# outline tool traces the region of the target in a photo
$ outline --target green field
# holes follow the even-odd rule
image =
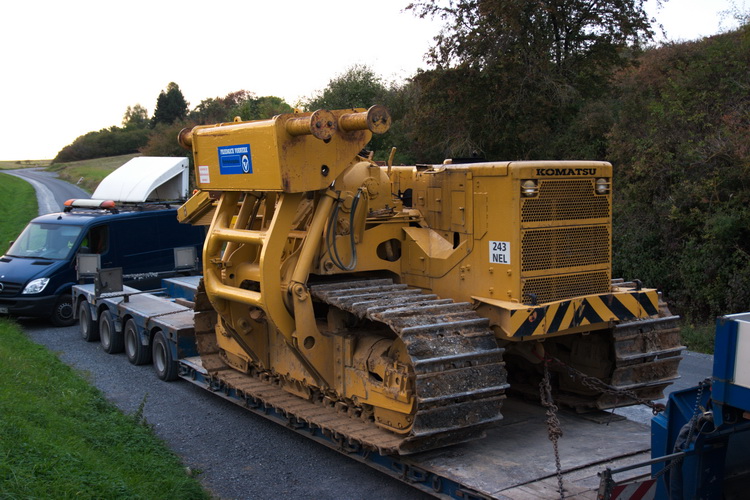
[[[51,164],[51,160],[20,160],[18,161],[0,161],[0,170],[10,170],[23,168],[42,167],[47,167]]]
[[[14,321],[2,318],[0,322],[0,499],[61,498],[193,499],[210,498],[195,477],[191,477],[175,455],[155,435],[140,415],[123,415],[79,374],[63,363],[52,353],[29,340]],[[37,214],[37,206],[33,188],[23,180],[0,173],[0,237],[5,241],[15,238],[29,220]]]
[[[100,182],[110,173],[124,164],[131,159],[141,155],[137,154],[126,155],[97,159],[55,164],[49,165],[48,170],[53,171],[58,173],[59,177],[88,191],[93,192]]]

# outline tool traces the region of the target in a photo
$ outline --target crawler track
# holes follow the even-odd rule
[[[553,364],[553,368],[558,371],[561,384],[555,392],[555,402],[580,412],[608,409],[636,404],[641,401],[656,401],[663,397],[664,389],[679,378],[678,367],[682,358],[681,353],[685,348],[680,342],[678,316],[665,316],[656,318],[623,322],[606,331],[592,332],[590,336],[581,337],[580,342],[593,342],[594,337],[604,338],[610,346],[610,369],[606,375],[599,375],[598,379],[608,387],[602,391],[601,384],[583,380],[576,376],[571,377],[571,372],[565,366],[570,366],[590,377],[595,377],[587,373],[588,369],[569,362],[564,358],[560,362],[563,366]],[[513,389],[531,399],[536,399],[538,395],[535,385],[526,383],[513,383]]]
[[[343,401],[320,398],[312,401],[293,396],[281,389],[285,381],[266,372],[245,374],[235,371],[224,363],[215,342],[213,311],[205,307],[205,297],[196,301],[196,335],[202,366],[217,384],[228,390],[239,391],[251,404],[271,406],[284,413],[291,421],[305,421],[348,446],[376,450],[382,454],[408,454],[479,438],[486,428],[502,418],[500,411],[508,384],[502,356],[503,350],[498,348],[487,319],[480,317],[468,303],[455,303],[388,280],[359,280],[340,283],[311,286],[311,293],[316,300],[348,312],[363,320],[377,322],[387,326],[402,340],[412,361],[416,407],[411,428],[407,435],[399,435],[380,428],[367,419],[363,419]]]
[[[664,389],[679,377],[678,366],[682,358],[681,354],[685,347],[681,345],[679,328],[677,315],[659,318],[629,322],[615,326],[613,334],[615,357],[615,368],[612,374],[610,385],[619,390],[634,392],[641,400],[656,400],[662,398]],[[602,393],[596,401],[596,406],[600,409],[612,408],[626,404],[632,404],[633,400],[611,393]]]

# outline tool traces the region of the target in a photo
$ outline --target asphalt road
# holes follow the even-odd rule
[[[185,381],[166,383],[158,380],[149,366],[139,367],[129,364],[124,355],[107,355],[97,343],[86,343],[79,336],[78,327],[55,328],[42,320],[22,318],[19,322],[31,339],[57,353],[60,359],[79,371],[125,413],[132,415],[145,400],[143,415],[158,435],[182,458],[185,465],[200,472],[199,476],[206,488],[222,499],[272,498],[363,499],[428,498],[417,490],[278,425],[253,414]],[[53,174],[29,170],[9,172],[33,183],[39,197],[40,213],[58,211],[62,200],[88,196],[78,188],[55,178]],[[677,390],[693,386],[711,374],[712,356],[687,352],[680,368],[681,379],[669,389]],[[616,410],[630,419],[646,423],[651,417],[650,409],[642,407]]]
[[[30,183],[36,191],[39,209],[39,215],[56,212],[60,211],[65,201],[72,198],[90,198],[90,194],[77,186],[69,183],[58,178],[57,174],[52,172],[48,172],[41,168],[27,168],[29,169],[9,170],[3,172],[23,179]]]

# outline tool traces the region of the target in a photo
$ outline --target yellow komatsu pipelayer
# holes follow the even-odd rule
[[[660,303],[658,292],[635,283],[613,282],[611,275],[612,166],[605,162],[552,161],[459,163],[447,160],[441,165],[394,166],[377,164],[361,152],[373,134],[388,131],[391,117],[383,107],[280,115],[268,120],[200,126],[180,133],[180,144],[193,150],[198,191],[179,211],[182,222],[210,225],[204,249],[204,291],[196,299],[196,335],[203,367],[220,382],[268,405],[257,383],[265,381],[300,398],[282,411],[321,428],[338,439],[388,453],[409,453],[478,437],[486,427],[501,418],[500,409],[507,388],[536,390],[544,361],[552,360],[556,400],[579,409],[607,408],[660,397],[664,388],[675,378],[682,348],[675,320]],[[321,423],[316,411],[335,409],[335,423]],[[594,385],[591,376],[606,382],[608,389]],[[588,377],[570,377],[570,368]]]

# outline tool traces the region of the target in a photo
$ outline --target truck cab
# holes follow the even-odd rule
[[[0,314],[49,318],[56,326],[70,326],[76,321],[71,300],[71,287],[77,283],[76,263],[78,254],[98,254],[101,268],[122,268],[123,282],[135,288],[146,289],[156,287],[162,278],[199,271],[199,263],[205,232],[202,227],[180,224],[177,219],[177,206],[187,195],[187,158],[138,157],[125,164],[104,180],[94,194],[94,199],[68,200],[62,212],[39,216],[31,221],[0,260]],[[186,265],[182,258],[178,259],[176,249],[193,249],[194,261]]]

